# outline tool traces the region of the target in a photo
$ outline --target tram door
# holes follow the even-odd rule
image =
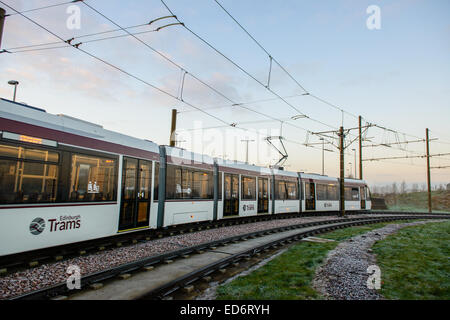
[[[305,210],[315,210],[316,205],[315,198],[315,184],[312,182],[305,182]]]
[[[360,187],[360,193],[361,209],[364,210],[366,209],[366,202],[365,191],[365,187]]]
[[[268,193],[268,179],[262,178],[258,178],[258,213],[268,213],[269,198]]]
[[[239,176],[231,174],[225,174],[224,181],[225,196],[223,216],[231,216],[239,214]]]
[[[121,205],[119,227],[119,231],[148,226],[149,224],[149,220],[151,192],[151,186],[152,164],[150,161],[140,160],[124,157],[123,163],[122,182],[122,188]]]

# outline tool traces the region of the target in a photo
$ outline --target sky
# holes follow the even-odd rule
[[[364,135],[363,159],[425,155],[424,142],[375,147],[369,145],[425,139],[425,128],[431,129],[431,154],[450,153],[450,12],[450,2],[446,0],[394,0],[255,1],[219,1],[233,16],[297,82],[293,81],[274,61],[270,68],[270,57],[212,0],[165,0],[166,4],[186,27],[176,25],[137,35],[146,45],[131,37],[119,37],[103,41],[88,42],[104,37],[125,35],[123,31],[76,39],[74,43],[85,42],[79,47],[109,64],[102,62],[70,46],[59,49],[18,52],[22,50],[48,48],[44,46],[16,49],[25,46],[62,41],[18,14],[7,16],[1,48],[14,53],[0,53],[0,96],[11,100],[13,88],[6,83],[10,80],[18,80],[17,101],[43,108],[53,114],[65,114],[102,125],[107,129],[164,144],[169,142],[171,109],[178,109],[177,130],[178,145],[189,150],[241,161],[246,160],[246,144],[240,140],[249,139],[249,163],[266,166],[277,163],[280,154],[263,139],[268,136],[283,136],[287,155],[286,170],[322,173],[322,152],[319,137],[311,132],[335,131],[341,124],[346,128],[357,128],[359,114],[363,117],[363,124],[372,123],[401,133],[370,127]],[[63,39],[117,29],[115,25],[80,2],[79,28],[74,28],[72,11],[68,12],[69,4],[23,13]],[[85,2],[122,27],[137,26],[170,14],[161,1],[86,0]],[[363,178],[371,185],[407,182],[409,184],[426,182],[426,160],[421,157],[395,160],[364,161]],[[6,5],[21,11],[68,2],[63,0],[3,0],[7,14],[15,12]],[[327,143],[324,159],[325,174],[336,177],[339,172],[339,157],[335,146]],[[347,147],[345,155],[346,175],[355,170],[356,141]],[[450,168],[432,170],[432,184],[450,184]],[[131,32],[146,32],[177,21],[170,18],[129,30]],[[379,8],[380,28],[370,30],[366,24],[373,14],[368,8],[375,5]],[[450,166],[450,155],[431,158],[431,167]],[[303,93],[315,95],[346,111],[343,118],[339,110]],[[345,138],[349,143],[356,138],[357,131],[353,130]],[[217,51],[208,46],[187,29],[188,28],[211,44]],[[330,133],[326,140],[335,143],[336,134]],[[291,119],[302,113],[309,118]],[[273,143],[280,149],[282,145],[274,138]],[[314,143],[313,147],[306,147],[304,143]]]

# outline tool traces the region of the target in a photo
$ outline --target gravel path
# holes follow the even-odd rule
[[[390,224],[382,228],[374,230],[352,238],[339,244],[334,250],[330,251],[324,264],[316,270],[316,275],[312,285],[321,295],[327,299],[346,300],[376,300],[385,299],[374,289],[368,289],[367,285],[367,281],[370,274],[366,272],[370,265],[376,265],[376,259],[372,252],[371,248],[376,241],[383,240],[388,236],[395,233],[400,229],[405,227],[419,225],[432,222],[440,222],[446,220],[435,220],[433,221],[419,221],[410,223],[398,224]],[[381,282],[384,276],[381,273]]]
[[[327,217],[304,217],[300,218],[266,221],[207,230],[164,238],[128,246],[120,248],[116,248],[101,252],[53,263],[44,264],[32,269],[27,270],[0,277],[0,299],[5,299],[28,292],[48,287],[57,284],[65,282],[69,275],[65,272],[70,265],[75,265],[80,267],[81,275],[85,275],[89,274],[141,259],[176,250],[185,247],[193,246],[233,236],[274,228],[316,221],[335,220],[336,216],[329,216]],[[359,215],[360,218],[366,215]]]

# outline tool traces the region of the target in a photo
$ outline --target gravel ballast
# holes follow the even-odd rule
[[[306,217],[266,221],[239,225],[230,226],[184,234],[158,239],[124,247],[116,248],[84,256],[73,258],[58,262],[44,264],[34,268],[14,273],[0,277],[0,299],[6,299],[29,292],[49,287],[57,284],[64,283],[70,275],[66,273],[67,268],[72,265],[80,267],[81,276],[104,270],[145,258],[177,250],[185,247],[189,247],[234,236],[275,228],[317,221],[335,220],[336,216],[323,216],[319,217]],[[361,215],[358,217],[365,217]]]
[[[382,228],[371,231],[342,242],[333,250],[329,252],[323,265],[317,269],[313,283],[313,287],[326,299],[341,300],[380,300],[384,299],[376,289],[369,289],[367,283],[368,277],[371,275],[367,271],[368,267],[376,264],[376,259],[372,252],[371,248],[375,242],[385,239],[388,236],[395,233],[400,229],[406,227],[420,225],[432,222],[439,222],[442,220],[436,220],[432,221],[421,221],[399,224],[390,224]],[[381,284],[384,276],[381,272]]]

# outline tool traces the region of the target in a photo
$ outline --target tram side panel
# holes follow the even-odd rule
[[[275,176],[274,190],[275,206],[275,214],[286,213],[296,213],[300,211],[300,204],[298,182],[298,178],[290,178],[282,176]]]
[[[0,241],[0,255],[4,255],[110,236],[117,233],[120,210],[118,188],[120,161],[117,155],[102,153],[55,144],[51,147],[38,144],[16,142],[2,137],[0,144]]]
[[[0,255],[6,255],[67,244],[99,238],[111,236],[117,234],[117,227],[119,206],[115,203],[109,204],[78,206],[46,207],[41,207],[10,209],[2,209],[0,217],[0,250]]]
[[[257,215],[258,211],[257,191],[256,186],[257,182],[257,178],[254,176],[249,176],[240,174],[240,197],[239,216],[250,216]]]
[[[164,226],[166,226],[210,220],[213,220],[214,196],[214,185],[213,172],[205,169],[169,164],[167,165],[166,188],[166,194],[164,214]]]
[[[346,185],[344,188],[345,208],[345,210],[352,211],[357,211],[361,210],[360,192],[359,187],[360,186],[352,186]]]
[[[364,188],[364,192],[365,202],[365,210],[371,210],[372,204],[371,205],[370,191],[367,185],[366,185],[363,187],[360,188]]]
[[[316,195],[316,206],[315,211],[339,211],[339,188],[338,184],[334,183],[326,183],[317,181],[315,185]]]

